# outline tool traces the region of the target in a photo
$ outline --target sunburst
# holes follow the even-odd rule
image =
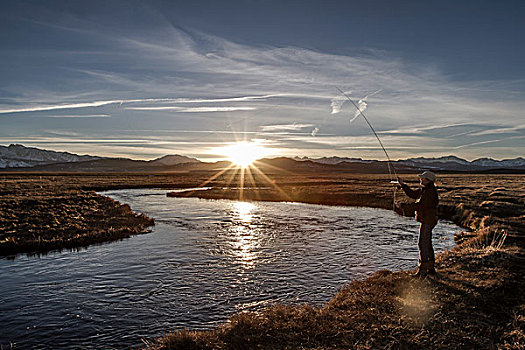
[[[283,189],[281,189],[269,175],[264,173],[264,169],[271,169],[278,172],[287,172],[287,171],[267,163],[258,161],[261,157],[273,155],[277,155],[277,152],[273,153],[271,149],[258,142],[241,141],[214,150],[230,159],[231,163],[205,180],[199,187],[203,187],[215,181],[221,186],[223,190],[238,191],[238,202],[233,203],[233,226],[231,230],[232,236],[232,243],[235,247],[233,253],[245,268],[252,268],[256,265],[259,253],[258,248],[259,235],[251,223],[256,219],[252,212],[258,207],[250,202],[245,202],[245,189],[249,188],[251,192],[247,199],[256,200],[264,199],[260,192],[272,187],[283,198],[287,201],[294,201]],[[233,181],[234,185],[230,187]]]
[[[264,157],[278,155],[278,150],[269,147],[262,141],[257,140],[255,141],[243,141],[233,142],[222,147],[215,148],[212,150],[214,154],[219,154],[225,156],[232,164],[222,169],[203,182],[199,187],[204,187],[222,176],[227,174],[228,178],[224,182],[226,189],[237,179],[235,188],[239,190],[239,200],[244,200],[244,192],[246,188],[246,181],[255,194],[255,200],[260,199],[259,188],[262,179],[262,185],[271,187],[279,193],[284,199],[292,201],[292,198],[284,191],[261,169],[262,164],[257,161]],[[278,168],[264,162],[264,168],[287,172],[283,169]]]
[[[217,154],[221,154],[227,157],[233,163],[241,168],[245,168],[251,166],[255,160],[268,156],[273,152],[269,148],[265,147],[261,142],[255,141],[239,141],[226,146],[222,147],[216,149]]]

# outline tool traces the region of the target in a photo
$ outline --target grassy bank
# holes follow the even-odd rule
[[[226,323],[212,330],[195,332],[188,330],[174,332],[149,345],[151,349],[374,349],[382,348],[413,349],[429,348],[438,349],[498,349],[525,349],[525,253],[523,249],[525,195],[524,176],[480,176],[444,175],[439,190],[441,199],[440,216],[474,231],[457,237],[460,245],[451,251],[437,256],[438,275],[424,280],[413,280],[407,272],[380,271],[368,278],[350,283],[323,307],[276,305],[258,313],[243,313],[235,315]],[[287,200],[336,205],[363,205],[390,209],[392,204],[392,191],[381,177],[363,175],[321,184],[318,177],[316,186],[307,182],[284,185],[281,189],[253,190],[224,189],[172,194],[172,196],[194,196],[213,199],[219,198],[261,200]],[[405,195],[398,195],[398,199],[403,200]]]
[[[154,220],[144,215],[132,212],[129,206],[97,194],[93,191],[86,191],[81,189],[78,179],[68,179],[64,177],[49,177],[32,176],[28,177],[5,177],[0,180],[0,255],[8,256],[20,253],[36,254],[58,249],[84,247],[91,244],[112,241],[130,237],[135,234],[147,233],[149,227],[154,225]]]
[[[385,349],[494,349],[499,348],[522,349],[525,344],[525,313],[523,272],[525,255],[516,249],[495,249],[484,247],[466,246],[439,257],[439,277],[416,281],[405,272],[380,271],[368,278],[350,283],[323,307],[275,305],[259,313],[239,313],[221,326],[209,331],[181,331],[170,334],[151,345],[150,349]]]
[[[207,331],[178,330],[150,344],[151,349],[249,349],[446,348],[496,348],[523,349],[525,345],[525,291],[524,280],[525,177],[510,175],[442,175],[439,190],[441,200],[440,215],[475,231],[458,236],[459,246],[437,257],[438,276],[424,280],[412,280],[407,272],[380,271],[366,279],[351,282],[323,307],[276,305],[256,313],[242,313],[235,315],[225,324]],[[176,195],[215,199],[222,198],[250,200],[296,201],[334,205],[361,205],[388,209],[392,208],[393,190],[385,175],[333,174],[273,174],[269,180],[255,177],[250,185],[259,189],[238,189],[241,179],[230,174],[214,177],[209,173],[191,174],[110,175],[94,174],[60,175],[16,174],[0,175],[0,251],[4,255],[16,252],[32,252],[78,246],[117,239],[145,231],[152,222],[149,218],[132,212],[128,207],[98,194],[93,190],[132,188],[189,188],[204,185],[213,189],[207,191],[184,192]],[[398,200],[406,200],[403,194],[397,193]],[[406,178],[417,181],[413,174]]]

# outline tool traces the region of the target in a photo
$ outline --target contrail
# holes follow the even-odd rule
[[[157,99],[140,99],[118,100],[106,100],[100,101],[86,102],[67,104],[52,105],[42,106],[29,107],[13,109],[6,109],[0,110],[0,114],[16,113],[27,112],[33,112],[46,111],[66,109],[74,109],[92,107],[98,107],[113,104],[117,104],[142,102],[160,102],[171,101],[174,99],[164,98],[159,98]]]
[[[155,98],[133,99],[103,100],[97,101],[62,104],[48,105],[8,109],[0,109],[0,114],[47,111],[67,109],[77,109],[91,107],[99,107],[114,104],[118,104],[121,108],[123,104],[136,103],[148,103],[157,102],[164,103],[168,102],[180,104],[208,103],[225,102],[248,102],[252,101],[263,100],[274,97],[288,96],[285,94],[274,94],[270,95],[263,95],[241,96],[225,98],[198,99],[180,98]],[[145,108],[155,108],[153,107],[142,107]]]

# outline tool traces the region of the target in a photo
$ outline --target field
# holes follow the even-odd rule
[[[440,201],[439,215],[469,229],[457,238],[459,245],[451,251],[437,256],[438,276],[422,280],[411,279],[408,272],[380,271],[365,280],[355,281],[346,286],[323,307],[275,305],[259,313],[244,313],[233,316],[228,323],[209,331],[178,331],[150,344],[150,348],[169,349],[234,349],[419,348],[525,348],[525,256],[524,252],[525,218],[525,175],[467,175],[441,174],[438,186]],[[172,195],[217,199],[222,198],[250,200],[291,201],[333,205],[353,205],[393,209],[394,188],[385,174],[296,174],[277,172],[273,174],[242,176],[233,172],[219,174],[200,172],[175,174],[0,174],[0,254],[10,258],[16,253],[40,254],[50,250],[82,247],[90,244],[122,239],[134,234],[147,233],[154,219],[132,212],[129,207],[95,193],[102,190],[125,188],[181,188],[212,187],[205,191],[190,191]],[[415,185],[416,175],[402,175],[406,181]],[[402,192],[396,191],[395,200],[408,201]]]

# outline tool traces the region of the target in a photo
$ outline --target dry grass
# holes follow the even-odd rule
[[[413,280],[406,272],[394,273],[382,271],[362,281],[354,281],[338,293],[325,307],[317,309],[306,306],[275,306],[260,313],[247,313],[234,316],[227,324],[209,331],[195,332],[175,332],[159,340],[151,349],[349,349],[375,349],[379,348],[406,349],[525,348],[524,336],[525,256],[523,249],[523,210],[525,203],[524,176],[468,176],[452,175],[444,177],[439,190],[441,199],[440,216],[475,231],[463,237],[465,241],[452,251],[438,256],[438,276],[424,280]],[[313,203],[374,206],[387,208],[391,206],[392,194],[391,189],[381,184],[381,176],[353,176],[313,187],[305,181],[301,184],[282,184],[286,194],[294,200]],[[239,194],[232,190],[215,190],[189,194],[205,198],[233,198]],[[245,198],[256,199],[286,200],[274,190],[274,194],[244,192]]]
[[[192,332],[187,330],[173,333],[150,345],[150,349],[384,349],[430,349],[519,348],[524,346],[524,306],[525,284],[522,279],[525,256],[515,248],[487,249],[465,247],[467,253],[460,249],[439,258],[439,276],[422,280],[412,278],[405,272],[380,271],[365,280],[354,281],[344,288],[328,303],[323,307],[275,305],[259,313],[243,313],[233,316],[228,323],[209,331]]]
[[[350,282],[323,307],[276,305],[257,313],[242,313],[235,315],[225,324],[207,331],[180,330],[149,343],[151,349],[415,349],[427,348],[440,349],[490,348],[525,349],[525,255],[523,249],[525,226],[525,176],[505,175],[442,175],[438,188],[441,200],[440,215],[475,231],[457,238],[463,242],[451,251],[439,255],[437,262],[438,276],[422,280],[411,279],[408,272],[379,271],[367,279]],[[212,173],[170,175],[77,175],[73,176],[3,175],[0,179],[0,248],[10,238],[43,237],[46,233],[60,240],[79,234],[84,238],[81,245],[112,237],[97,236],[96,232],[107,232],[110,226],[122,233],[134,227],[136,233],[142,232],[146,218],[136,221],[131,220],[136,215],[118,203],[112,203],[91,190],[150,187],[179,188],[196,187],[205,183],[213,190],[183,194],[208,198],[239,198],[240,192],[235,189],[222,189],[229,181],[231,174],[224,174],[207,183]],[[268,188],[256,191],[242,191],[243,198],[257,200],[289,200],[332,205],[361,205],[391,209],[393,192],[386,175],[330,174],[272,174],[270,179],[277,189],[263,179],[255,177],[253,185]],[[239,177],[232,177],[231,187],[239,186]]]
[[[74,186],[75,179],[70,179],[71,183],[66,183],[63,177],[24,177],[12,179],[1,179],[0,184],[0,255],[12,255],[18,253],[41,253],[51,250],[86,246],[90,244],[111,241],[126,238],[132,235],[148,232],[146,227],[154,225],[154,220],[140,214],[133,213],[128,205],[123,205],[107,197],[101,196],[92,191],[84,191]]]

